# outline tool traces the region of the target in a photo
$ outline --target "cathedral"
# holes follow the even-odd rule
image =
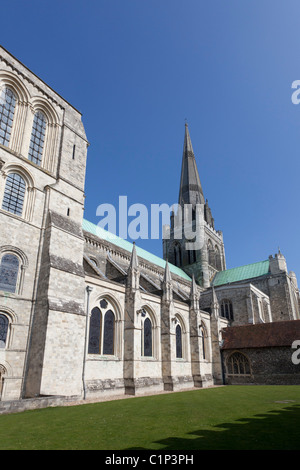
[[[223,237],[203,192],[189,130],[186,123],[184,139],[178,203],[180,207],[190,204],[195,214],[198,203],[204,207],[203,242],[199,249],[187,250],[186,240],[176,237],[173,213],[170,218],[169,237],[163,240],[163,258],[158,257],[128,241],[117,237],[111,238],[108,232],[84,218],[85,178],[88,142],[80,113],[71,105],[4,48],[0,47],[0,378],[0,411],[24,403],[33,403],[38,406],[38,400],[100,400],[104,397],[151,394],[239,383],[300,383],[300,369],[290,359],[292,342],[300,338],[299,292],[295,273],[288,271],[285,256],[279,252],[257,263],[227,270]],[[193,215],[192,226],[197,221]]]

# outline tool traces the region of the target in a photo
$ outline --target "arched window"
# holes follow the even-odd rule
[[[29,149],[28,158],[30,160],[35,164],[40,165],[42,160],[43,150],[45,138],[47,122],[45,115],[41,111],[37,111],[34,116],[31,136]]]
[[[175,244],[173,250],[174,261],[174,265],[180,267],[182,264],[182,255],[181,248],[179,244]]]
[[[148,309],[143,307],[142,309],[137,312],[141,315],[140,322],[141,320],[141,357],[154,357],[155,351],[155,320],[154,315],[149,313]]]
[[[199,328],[200,337],[201,337],[202,357],[204,360],[208,360],[209,353],[208,346],[208,338],[206,329],[204,325],[202,323]]]
[[[2,209],[19,216],[22,216],[26,188],[26,184],[23,178],[17,173],[11,173],[7,175],[2,204]]]
[[[178,324],[176,327],[175,334],[176,332],[176,358],[181,358],[183,357],[182,350],[182,329],[180,325]]]
[[[146,318],[143,324],[143,348],[142,355],[148,357],[152,357],[153,353],[152,348],[152,324],[150,318]]]
[[[216,264],[215,253],[214,249],[210,240],[208,240],[208,246],[207,244],[208,254],[208,261],[210,266],[215,267]]]
[[[237,352],[235,352],[231,354],[227,360],[227,374],[230,375],[251,375],[251,373],[250,364],[248,359],[244,354]]]
[[[19,261],[18,257],[13,254],[7,253],[2,256],[0,266],[0,290],[7,292],[16,293],[19,270]]]
[[[222,270],[221,261],[221,257],[219,248],[216,244],[215,249],[215,261],[216,265],[215,265],[217,270],[220,271]]]
[[[15,110],[16,102],[16,97],[13,91],[8,88],[4,88],[0,95],[0,143],[7,146],[10,140],[13,120]]]
[[[0,314],[0,349],[4,349],[6,346],[6,344],[8,332],[9,321],[6,315]]]
[[[111,304],[105,299],[100,300],[100,308],[98,307],[93,308],[91,314],[89,330],[89,334],[88,353],[90,354],[115,355],[115,316]]]
[[[90,354],[100,354],[100,350],[101,330],[101,313],[100,308],[96,307],[92,309],[90,321],[89,337],[88,352]]]
[[[110,310],[105,313],[104,318],[104,325],[103,346],[103,354],[106,355],[113,355],[114,353],[114,339],[115,321],[115,317],[112,311]]]
[[[174,250],[174,265],[177,266],[178,266],[177,253],[177,249],[175,245]]]
[[[229,320],[233,320],[233,309],[232,304],[230,300],[223,300],[221,303],[221,316],[228,319]]]

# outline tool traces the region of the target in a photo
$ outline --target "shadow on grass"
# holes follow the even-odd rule
[[[243,418],[231,423],[224,423],[214,426],[211,430],[203,429],[195,430],[185,435],[191,437],[171,437],[154,442],[161,445],[160,451],[179,450],[287,450],[300,450],[300,405],[293,405],[282,409],[273,410],[265,414],[258,414],[251,418]],[[144,448],[133,447],[125,450],[149,450]]]

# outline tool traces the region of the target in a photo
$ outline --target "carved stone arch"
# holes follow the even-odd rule
[[[13,375],[13,369],[11,365],[8,361],[4,360],[1,359],[0,364],[1,367],[4,372],[6,377],[12,377]]]
[[[41,159],[38,164],[52,173],[55,168],[55,158],[58,139],[58,134],[59,118],[53,106],[45,99],[41,97],[34,97],[31,101],[31,115],[28,121],[28,136],[30,139],[24,145],[24,153],[27,157],[30,144],[33,123],[35,114],[38,112],[42,112],[45,117],[46,123],[46,127],[42,153],[41,154]]]
[[[0,91],[6,87],[10,89],[14,94],[16,99],[16,106],[14,112],[13,122],[11,130],[11,134],[8,146],[10,148],[14,151],[20,155],[24,138],[24,133],[26,122],[27,114],[29,103],[29,93],[24,84],[16,75],[8,71],[4,71],[0,73]]]
[[[175,326],[178,322],[179,323],[182,329],[183,334],[186,334],[188,330],[187,331],[186,323],[183,317],[180,313],[175,313],[175,319],[174,317],[175,322]]]
[[[91,305],[95,306],[99,306],[100,300],[104,299],[108,300],[111,304],[114,310],[114,312],[118,321],[121,321],[123,317],[123,310],[119,301],[115,296],[108,291],[104,291],[104,292],[97,296]]]
[[[20,249],[19,248],[12,245],[4,245],[0,247],[0,258],[4,252],[15,254],[20,258],[23,268],[27,268],[29,263],[27,255]]]
[[[2,258],[6,255],[12,255],[16,257],[19,261],[18,270],[16,278],[15,290],[13,293],[18,295],[22,294],[25,274],[26,270],[28,267],[28,259],[25,253],[17,247],[9,245],[5,245],[0,247],[0,265],[1,267]]]
[[[91,340],[96,334],[96,332],[91,330],[91,324],[92,314],[95,309],[97,309],[101,312],[99,328],[99,353],[105,355],[112,355],[120,358],[122,357],[123,343],[123,336],[122,321],[123,315],[120,303],[110,292],[105,291],[95,297],[91,302],[91,306],[89,324],[89,345]],[[106,342],[104,341],[108,338],[107,334],[106,325],[107,316],[112,317],[112,313],[114,318],[113,319],[111,318],[111,324],[110,331],[112,332],[110,336],[113,342],[113,350],[107,352],[105,349]]]
[[[26,167],[21,164],[17,163],[9,163],[3,166],[1,171],[3,176],[6,178],[9,173],[17,173],[21,175],[24,179],[26,183],[30,188],[34,188],[34,179],[31,173]]]
[[[251,367],[251,363],[247,355],[239,350],[236,350],[231,352],[231,354],[227,357],[226,361],[226,365],[227,375],[236,376],[252,375]]]
[[[1,71],[0,74],[0,90],[5,86],[12,89],[16,95],[19,102],[26,104],[28,104],[30,99],[30,96],[28,91],[24,84],[15,74],[8,71]]]
[[[176,354],[176,358],[179,359],[184,359],[188,357],[188,330],[186,324],[186,322],[183,317],[180,313],[175,313],[175,317],[173,318],[174,326],[175,338]]]
[[[158,345],[159,340],[158,333],[158,324],[157,317],[152,307],[148,304],[144,304],[141,309],[137,312],[140,317],[141,337],[141,356],[146,357],[158,357],[159,346]],[[149,331],[149,321],[151,325],[151,331]],[[144,337],[147,332],[148,334],[148,338]],[[150,341],[152,345],[148,345]],[[148,344],[147,343],[148,339]]]
[[[40,111],[44,113],[47,119],[48,123],[54,125],[58,125],[59,123],[59,118],[56,111],[55,110],[51,104],[45,99],[41,97],[33,97],[31,101],[31,108],[33,112]]]
[[[144,304],[140,310],[140,312],[143,316],[143,311],[146,312],[151,320],[154,329],[155,328],[158,326],[157,318],[155,313],[151,306],[150,306],[147,304]]]
[[[24,181],[26,186],[25,197],[23,203],[23,212],[21,217],[26,220],[31,221],[33,215],[35,195],[34,181],[33,177],[29,171],[22,164],[10,163],[3,166],[1,170],[0,179],[1,179],[0,186],[0,203],[2,208],[3,198],[6,184],[6,180],[9,175],[15,173],[22,177]]]
[[[0,314],[2,313],[6,315],[8,318],[10,322],[10,323],[15,324],[13,323],[18,323],[18,315],[11,309],[6,306],[0,305]]]
[[[10,364],[3,360],[1,360],[0,365],[0,402],[2,398],[2,397],[5,393],[5,382],[6,378],[11,377],[12,377],[12,369],[10,365]]]

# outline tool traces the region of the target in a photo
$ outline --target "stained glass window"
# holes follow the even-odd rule
[[[0,95],[0,144],[4,145],[8,145],[10,140],[13,120],[16,103],[16,99],[15,95],[12,90],[8,88],[4,88]]]
[[[105,299],[101,299],[100,304],[99,302],[100,307],[94,307],[91,313],[89,332],[88,354],[111,355],[115,355],[115,316],[113,312],[110,308],[109,302]]]
[[[101,312],[99,308],[95,307],[92,311],[91,313],[90,324],[89,336],[88,353],[91,354],[100,354],[100,350],[101,328]]]
[[[150,319],[148,318],[146,318],[144,322],[144,356],[150,357],[153,355],[152,352],[152,324]]]
[[[46,129],[46,123],[47,125],[46,119],[44,115],[40,110],[34,116],[30,143],[28,157],[32,162],[38,165],[41,163],[44,144]]]
[[[0,271],[0,290],[7,292],[15,293],[16,289],[19,269],[19,259],[15,255],[11,254],[6,254],[1,258]]]
[[[23,206],[25,195],[26,185],[24,180],[18,173],[12,173],[7,176],[2,205],[2,209],[17,215],[21,217],[23,210]]]
[[[4,315],[0,314],[0,349],[1,349],[5,348],[7,336],[9,321],[8,323],[8,318]]]
[[[181,327],[182,326],[178,325],[176,327],[176,357],[178,358],[182,358],[182,332]]]
[[[115,318],[113,312],[110,310],[106,312],[104,321],[104,325],[103,346],[103,354],[106,355],[113,355],[114,353],[114,334]]]
[[[108,306],[108,302],[104,299],[103,298],[100,302],[100,306],[102,309],[106,309]]]

